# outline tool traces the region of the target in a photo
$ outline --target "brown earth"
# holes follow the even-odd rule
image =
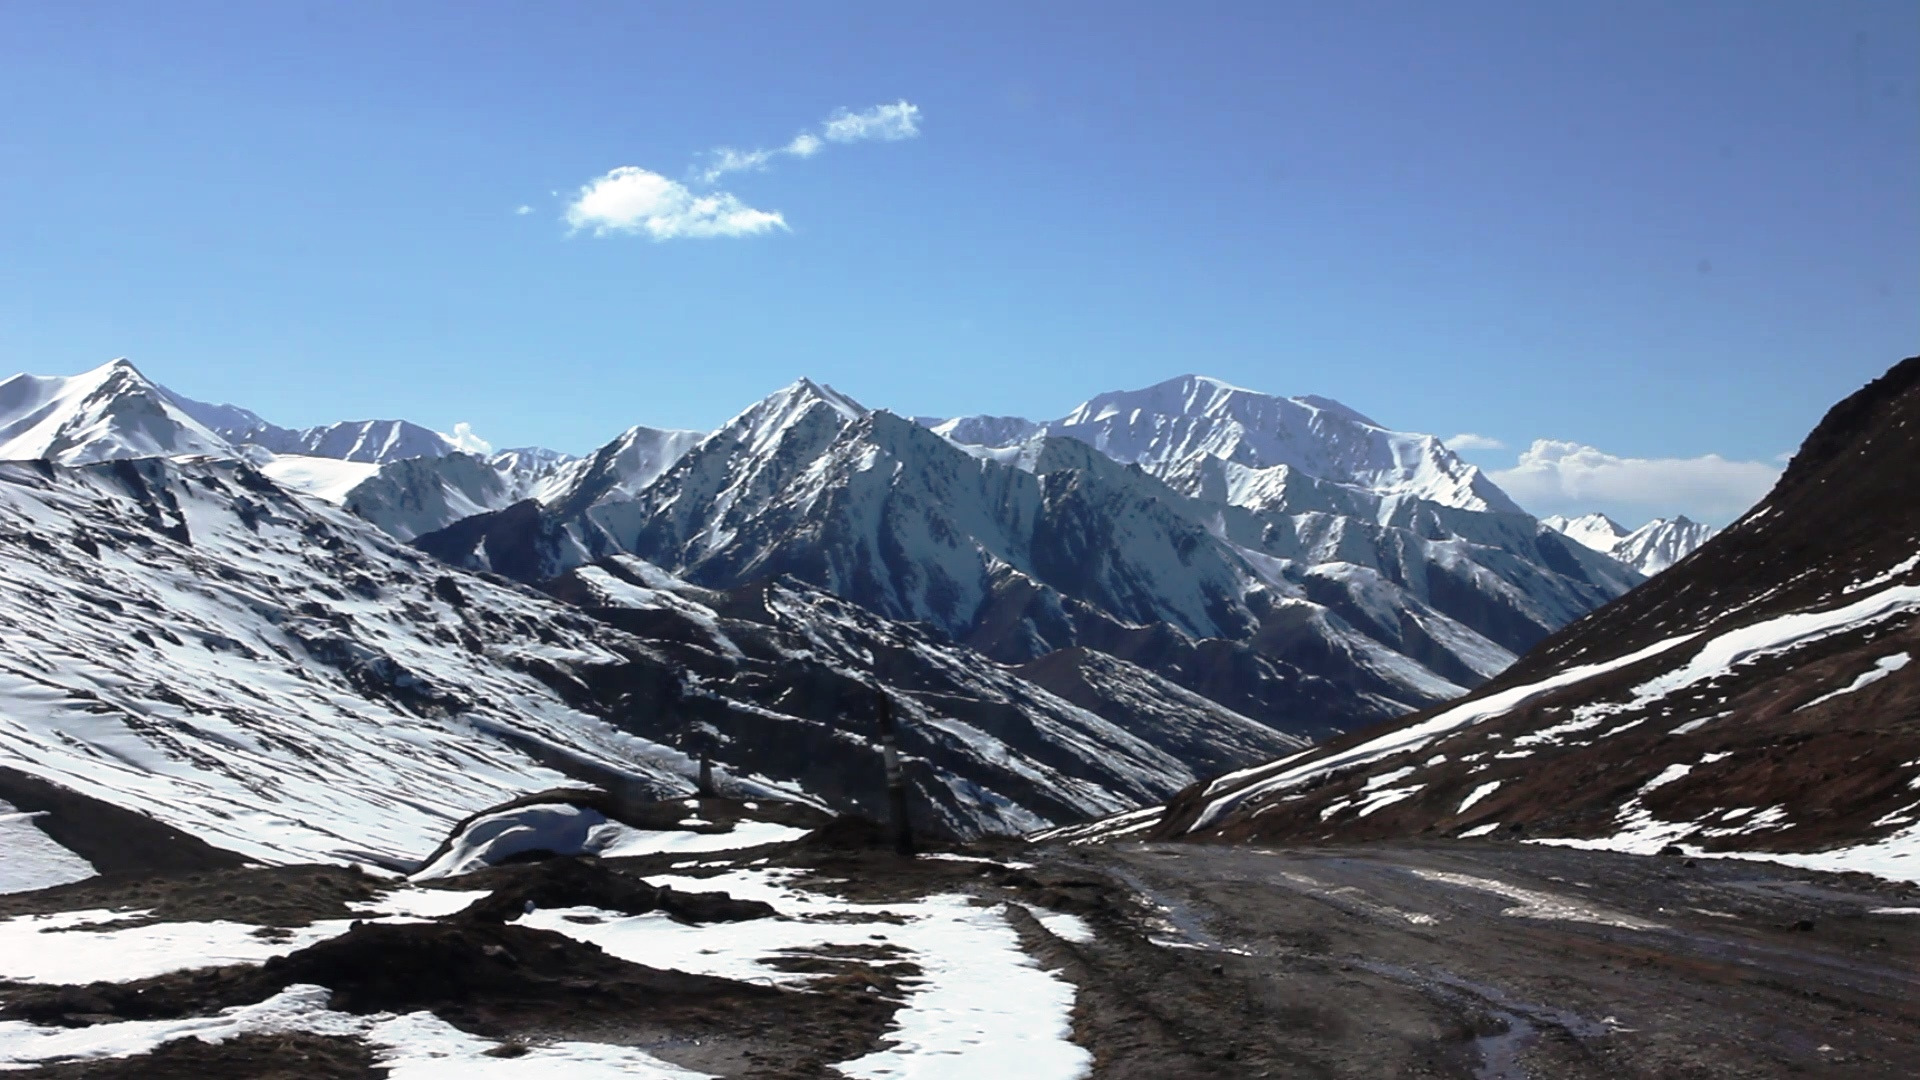
[[[1920,917],[1868,914],[1873,908],[1913,901],[1914,891],[1753,863],[1638,857],[1550,848],[1471,844],[1292,850],[1181,843],[1046,850],[1033,876],[1066,895],[1100,934],[1090,945],[1054,940],[1042,953],[1082,987],[1074,1035],[1096,1055],[1096,1078],[1220,1077],[1735,1078],[1786,1076],[1911,1077],[1920,1043]],[[1523,901],[1466,882],[1472,878],[1526,891],[1599,922],[1510,915]]]

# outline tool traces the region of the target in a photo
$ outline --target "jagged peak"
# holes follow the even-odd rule
[[[802,377],[773,396],[787,395],[791,397],[803,397],[825,402],[850,419],[856,419],[872,411],[850,397],[836,390],[828,384],[818,383],[806,377]]]

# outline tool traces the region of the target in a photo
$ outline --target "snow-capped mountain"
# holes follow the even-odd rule
[[[160,393],[233,447],[258,447],[276,455],[297,455],[378,464],[418,457],[433,457],[485,449],[470,439],[443,434],[405,420],[348,421],[302,429],[291,429],[272,424],[250,411],[233,405],[200,402],[161,388]]]
[[[1692,521],[1683,515],[1672,519],[1657,518],[1634,530],[1628,531],[1603,514],[1594,513],[1575,518],[1555,516],[1542,519],[1541,523],[1594,550],[1607,554],[1647,576],[1662,572],[1706,542],[1716,532],[1712,527]]]
[[[80,464],[119,458],[188,454],[233,455],[234,449],[121,358],[71,377],[20,374],[0,382],[0,460],[46,459],[63,464]]]
[[[273,860],[361,856],[394,861],[430,850],[452,821],[504,797],[573,779],[661,795],[686,790],[695,765],[682,750],[700,744],[739,791],[876,811],[884,795],[872,728],[872,685],[888,688],[902,717],[917,805],[950,832],[1017,831],[1161,798],[1200,773],[1284,751],[1288,738],[1126,664],[1069,699],[916,628],[891,623],[794,582],[721,593],[696,590],[634,559],[577,567],[553,586],[581,606],[441,566],[344,511],[285,491],[243,462],[146,458],[70,468],[37,461],[0,466],[0,764],[144,814],[249,857]]]
[[[654,480],[702,437],[702,432],[636,427],[629,429],[587,457],[577,458],[543,450],[513,450],[483,458],[461,453],[407,459],[385,464],[348,489],[341,500],[349,509],[404,541],[447,527],[468,517],[505,509],[526,500],[563,507],[585,507],[602,500],[628,498]],[[556,571],[589,558],[583,546],[575,556],[558,562]]]
[[[1219,703],[1296,731],[1323,733],[1457,695],[1502,669],[1522,648],[1638,581],[1636,575],[1519,515],[1467,509],[1300,476],[1292,485],[1305,493],[1290,514],[1190,495],[1075,438],[1036,436],[1010,449],[960,445],[927,428],[804,380],[763,400],[693,446],[650,485],[472,520],[419,540],[422,547],[459,564],[528,579],[617,552],[635,553],[703,586],[726,589],[785,575],[841,596],[885,617],[922,622],[1003,662],[1027,663],[1059,649],[1085,647],[1132,660]],[[1300,461],[1331,454],[1296,446]]]
[[[271,424],[249,410],[234,405],[201,403],[154,383],[123,357],[75,376],[17,375],[0,382],[0,460],[48,459],[65,465],[154,456],[202,455],[250,461],[268,466],[281,482],[339,503],[353,484],[372,477],[382,463],[486,451],[470,434],[446,435],[403,420],[352,421],[297,430]],[[544,448],[522,448],[491,455],[487,461],[525,490],[533,490],[538,480],[576,459]],[[275,469],[275,458],[289,459]]]
[[[1122,827],[1150,832],[1286,840],[1429,834],[1522,836],[1543,842],[1651,853],[1675,844],[1690,852],[1761,852],[1810,866],[1867,870],[1915,880],[1920,855],[1920,564],[1920,356],[1907,360],[1827,413],[1766,500],[1678,565],[1550,638],[1499,678],[1468,697],[1191,790],[1164,811],[1135,814]]]
[[[1671,519],[1654,519],[1623,538],[1608,554],[1648,576],[1662,572],[1696,550],[1714,535],[1715,531],[1711,526],[1695,522],[1682,515]]]
[[[1187,494],[1200,495],[1208,482],[1220,485],[1213,496],[1255,510],[1288,509],[1280,495],[1293,475],[1379,497],[1409,496],[1448,507],[1502,513],[1523,512],[1482,471],[1462,461],[1436,437],[1392,431],[1334,400],[1314,396],[1280,397],[1235,387],[1216,379],[1189,374],[1139,390],[1104,393],[1089,400],[1061,419],[1039,423],[1005,417],[971,417],[922,422],[953,441],[998,448],[1013,446],[1040,434],[1075,438],[1126,464],[1135,464]],[[1204,474],[1200,465],[1212,462],[1225,466]]]
[[[1594,512],[1577,517],[1553,516],[1542,518],[1541,523],[1594,550],[1610,554],[1617,545],[1630,534],[1629,530],[1619,524],[1603,513]]]

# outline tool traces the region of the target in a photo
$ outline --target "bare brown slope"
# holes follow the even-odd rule
[[[1829,698],[1903,652],[1920,658],[1920,627],[1909,612],[1738,663],[1725,675],[1637,705],[1631,689],[1683,663],[1718,634],[1792,613],[1827,611],[1893,585],[1920,583],[1920,567],[1907,564],[1920,547],[1920,358],[1913,357],[1834,407],[1810,435],[1769,498],[1699,551],[1642,587],[1552,636],[1466,703],[1537,682],[1578,665],[1602,663],[1687,633],[1699,636],[1662,654],[1537,696],[1411,749],[1315,773],[1245,799],[1202,832],[1225,839],[1361,839],[1464,830],[1497,823],[1508,830],[1575,837],[1613,835],[1637,820],[1674,823],[1672,838],[1712,849],[1813,850],[1877,836],[1912,823],[1920,768],[1920,663],[1887,673],[1857,691]],[[1255,789],[1263,775],[1209,793],[1200,785],[1173,800],[1154,835],[1184,836],[1222,795]],[[1287,768],[1328,759],[1448,712],[1460,701],[1338,739]],[[1411,789],[1394,801],[1370,807],[1384,792]]]

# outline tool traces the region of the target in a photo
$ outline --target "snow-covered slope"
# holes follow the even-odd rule
[[[1920,358],[1913,358],[1829,411],[1766,500],[1679,565],[1556,635],[1474,696],[1188,791],[1163,816],[1137,815],[1114,828],[1269,839],[1388,836],[1432,832],[1513,837],[1651,853],[1670,845],[1708,853],[1761,853],[1811,866],[1858,869],[1920,881],[1920,664],[1920,483]]]
[[[1377,496],[1408,496],[1455,508],[1519,514],[1521,509],[1476,467],[1464,463],[1436,437],[1388,430],[1338,402],[1315,396],[1280,397],[1235,387],[1209,377],[1186,375],[1140,390],[1111,392],[1095,396],[1061,419],[1038,424],[1013,418],[973,417],[928,422],[930,427],[955,441],[995,447],[1011,446],[1037,433],[1081,439],[1121,463],[1134,464],[1190,494],[1200,494],[1198,467],[1209,458],[1235,466],[1226,499],[1253,509],[1285,509],[1271,495],[1284,487],[1286,476],[1296,474]]]
[[[1716,532],[1713,528],[1681,516],[1671,519],[1657,518],[1630,532],[1603,514],[1594,513],[1575,518],[1555,516],[1542,519],[1541,523],[1596,551],[1607,554],[1644,575],[1651,576],[1665,570],[1705,543]]]
[[[199,422],[122,358],[71,377],[19,374],[0,383],[0,460],[48,459],[64,464],[80,464],[118,458],[188,454],[230,456],[235,452],[225,439]]]
[[[958,445],[932,431],[804,380],[761,401],[691,448],[651,484],[633,491],[604,490],[421,537],[421,546],[461,564],[524,578],[620,551],[638,554],[706,587],[727,588],[788,574],[889,618],[920,621],[1008,663],[1080,645],[1132,660],[1229,708],[1317,734],[1451,697],[1502,669],[1519,650],[1638,580],[1617,564],[1540,529],[1526,516],[1458,509],[1406,496],[1383,497],[1327,482],[1292,514],[1188,495],[1075,439],[1038,436],[1008,453]]]
[[[0,465],[0,765],[150,816],[255,859],[418,858],[459,818],[505,797],[575,779],[646,793],[686,791],[695,764],[677,748],[703,742],[735,791],[877,811],[883,797],[871,718],[871,685],[888,686],[904,719],[917,806],[952,832],[1015,831],[1162,798],[1203,770],[1246,763],[1285,749],[1285,737],[1218,707],[1187,717],[1154,716],[1146,709],[1175,693],[1145,671],[1118,678],[1083,707],[922,630],[898,626],[799,586],[704,594],[636,563],[580,568],[570,580],[598,619],[552,597],[445,568],[342,510],[288,493],[242,462],[152,458],[68,468],[35,461]],[[1194,724],[1219,736],[1195,747]]]
[[[1713,536],[1715,531],[1712,527],[1679,516],[1673,519],[1654,519],[1623,538],[1608,554],[1648,576],[1664,571],[1697,549]]]

